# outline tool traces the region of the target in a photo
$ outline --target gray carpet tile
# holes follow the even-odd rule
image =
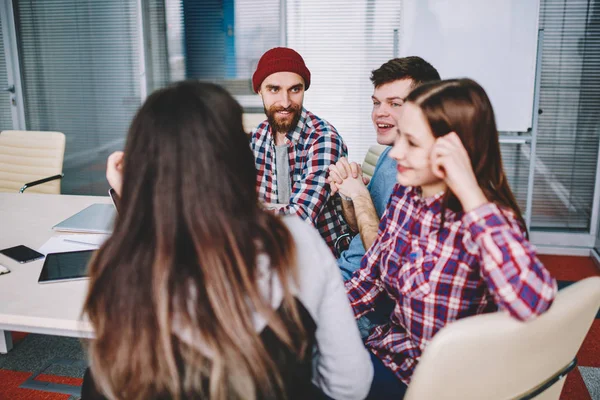
[[[600,400],[600,368],[590,367],[586,367],[580,366],[579,369],[580,373],[589,392],[592,400]]]
[[[53,364],[48,367],[43,373],[48,374],[68,377],[79,378],[83,379],[86,367],[84,366],[69,366]]]
[[[76,338],[71,338],[34,334],[30,334],[20,342],[16,344],[12,350],[6,354],[0,354],[0,368],[17,371],[30,372],[36,372],[41,368],[47,366],[50,361],[56,358],[74,360],[85,360],[85,355],[80,340]],[[68,374],[65,376],[72,376]]]

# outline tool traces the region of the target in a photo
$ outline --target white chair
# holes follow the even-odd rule
[[[244,131],[249,134],[255,128],[261,123],[267,119],[265,113],[259,112],[261,113],[243,113],[243,121]]]
[[[23,192],[29,188],[33,188],[29,192],[60,194],[60,180],[63,176],[62,172],[65,147],[65,134],[58,132],[26,131],[9,131],[0,131],[0,191],[9,192]]]
[[[382,153],[388,146],[382,145],[377,144],[370,147],[364,159],[362,166],[363,174],[371,178],[372,178],[376,165]]]
[[[503,312],[480,315],[459,320],[440,330],[426,348],[414,373],[404,400],[454,399],[473,400],[537,399],[542,400],[558,399],[568,372],[575,367],[575,357],[600,307],[600,277],[592,277],[578,282],[560,291],[550,309],[538,318],[528,322],[520,322]]]

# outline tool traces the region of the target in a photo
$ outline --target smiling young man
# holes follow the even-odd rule
[[[259,61],[252,80],[254,90],[261,96],[267,119],[251,132],[251,147],[254,153],[257,172],[257,188],[259,199],[282,215],[296,214],[316,227],[332,251],[337,238],[348,230],[339,214],[341,209],[337,197],[330,196],[329,186],[326,181],[327,175],[327,167],[347,155],[347,149],[341,137],[332,125],[303,108],[304,92],[310,87],[311,75],[302,58],[297,52],[290,48],[278,47],[266,52]]]
[[[349,279],[354,271],[360,268],[361,261],[366,251],[377,238],[378,226],[396,182],[396,162],[387,155],[392,147],[387,147],[379,157],[373,176],[367,187],[360,178],[360,167],[354,163],[350,164],[345,158],[330,167],[330,175],[329,179],[332,183],[332,192],[339,191],[342,196],[343,212],[345,218],[352,230],[359,233],[352,240],[347,250],[342,253],[338,261],[344,280]],[[377,135],[377,142],[382,145],[392,146],[397,134],[396,122],[405,99],[414,88],[422,83],[440,80],[439,72],[421,57],[408,57],[391,59],[372,72],[371,78],[374,88],[372,97],[373,107],[371,116]]]

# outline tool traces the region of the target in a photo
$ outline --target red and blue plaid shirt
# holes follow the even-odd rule
[[[337,196],[331,197],[326,179],[328,166],[337,162],[339,158],[347,156],[347,148],[340,136],[332,125],[303,108],[296,128],[288,133],[286,139],[288,150],[290,170],[291,194],[289,204],[278,211],[282,214],[296,214],[316,227],[333,252],[336,238],[348,230],[341,216],[341,208]],[[257,183],[259,199],[267,203],[277,203],[278,197],[274,136],[268,121],[264,121],[251,133],[251,148],[254,153],[257,172]]]
[[[490,202],[468,213],[446,210],[444,227],[440,231],[441,195],[423,199],[418,189],[396,185],[385,214],[380,223],[378,238],[362,259],[361,267],[346,284],[347,293],[357,319],[373,309],[377,299],[384,293],[394,301],[395,307],[387,324],[375,327],[366,341],[366,346],[405,383],[409,384],[413,372],[426,345],[441,328],[455,320],[478,314],[492,312],[500,308],[520,320],[526,320],[542,313],[549,308],[556,294],[556,282],[537,258],[534,249],[526,239],[513,214]]]

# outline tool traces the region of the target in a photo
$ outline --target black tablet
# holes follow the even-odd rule
[[[87,266],[95,250],[80,251],[61,253],[51,253],[47,255],[38,281],[40,283],[63,282],[84,279],[88,279],[87,270]]]

